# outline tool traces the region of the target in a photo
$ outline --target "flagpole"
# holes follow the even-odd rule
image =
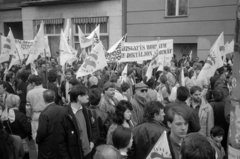
[[[48,84],[49,86],[48,81],[48,77],[47,68],[45,67],[46,81],[47,79],[47,90],[48,88]],[[45,60],[45,65],[46,67],[47,63],[46,50],[44,47]]]

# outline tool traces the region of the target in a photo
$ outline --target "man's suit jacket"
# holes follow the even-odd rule
[[[6,83],[6,91],[11,94],[16,94],[14,89],[11,84],[10,85],[7,81]]]

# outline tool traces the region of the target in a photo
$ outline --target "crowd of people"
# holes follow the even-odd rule
[[[197,78],[205,62],[198,59],[190,60],[184,56],[178,62],[174,56],[171,62],[171,66],[164,66],[163,71],[154,70],[150,79],[145,76],[148,67],[149,61],[142,64],[135,63],[128,63],[128,69],[126,74],[121,74],[127,63],[117,64],[110,63],[107,67],[87,76],[76,78],[76,72],[82,63],[76,61],[71,65],[67,65],[63,71],[56,58],[46,59],[40,58],[34,62],[38,73],[32,74],[30,66],[13,66],[9,71],[5,71],[8,67],[8,62],[4,63],[1,73],[0,88],[0,159],[29,159],[29,140],[34,141],[39,159],[146,159],[152,149],[165,130],[171,155],[173,159],[220,159],[227,158],[227,141],[230,115],[229,106],[229,97],[231,90],[232,66],[227,64],[217,70],[213,77],[201,81]],[[180,69],[184,65],[184,84],[179,83]]]

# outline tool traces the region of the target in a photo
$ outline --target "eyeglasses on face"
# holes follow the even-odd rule
[[[142,88],[141,93],[147,92],[149,90],[145,89],[143,89]]]

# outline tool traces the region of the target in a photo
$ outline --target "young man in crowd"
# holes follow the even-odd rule
[[[189,92],[187,88],[183,86],[179,86],[177,90],[177,100],[175,102],[167,104],[164,108],[165,115],[166,114],[167,114],[169,110],[169,109],[173,108],[178,107],[185,110],[187,114],[189,117],[189,122],[188,133],[194,132],[198,132],[200,130],[200,126],[198,114],[194,112],[194,109],[190,107],[186,104],[186,100],[187,100],[189,96]],[[165,120],[164,120],[165,125],[167,125],[167,116],[165,116]]]
[[[167,116],[167,123],[170,130],[167,135],[168,137],[169,145],[171,153],[173,159],[179,159],[180,155],[180,149],[182,142],[186,135],[188,130],[189,117],[187,112],[179,107],[176,107],[169,109],[166,116]]]
[[[104,94],[101,99],[99,107],[101,110],[109,114],[109,115],[113,115],[115,112],[115,106],[116,106],[118,102],[116,98],[114,97],[115,93],[115,85],[111,82],[106,82],[103,87],[103,94]]]
[[[70,93],[70,98],[71,102],[70,105],[65,108],[65,111],[63,116],[61,120],[61,124],[59,141],[60,147],[60,154],[62,158],[70,158],[87,159],[91,159],[92,154],[91,152],[96,142],[96,122],[92,116],[90,111],[84,106],[88,101],[88,93],[87,88],[83,86],[78,85],[74,87],[73,87]]]
[[[143,123],[133,128],[133,134],[134,142],[131,150],[130,151],[129,156],[128,154],[129,159],[146,159],[147,156],[154,146],[163,132],[169,130],[163,125],[164,115],[164,108],[162,104],[157,101],[153,101],[146,104],[146,108],[144,114],[146,121]]]
[[[213,110],[210,104],[203,98],[201,92],[202,94],[202,89],[198,86],[193,86],[190,90],[190,95],[191,97],[186,101],[187,105],[194,109],[194,113],[198,114],[200,125],[201,129],[200,129],[199,133],[205,136],[206,137],[210,136],[210,131],[211,129],[214,125],[214,117]]]

